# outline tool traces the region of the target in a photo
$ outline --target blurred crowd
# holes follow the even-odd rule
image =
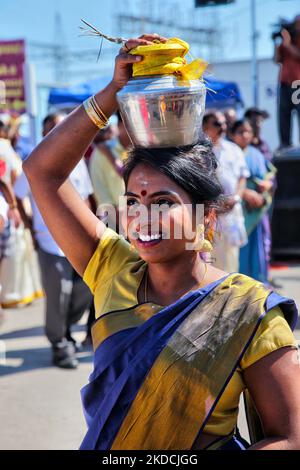
[[[1,306],[5,308],[27,305],[45,295],[45,333],[52,347],[53,363],[59,367],[76,368],[78,364],[76,354],[83,346],[72,337],[72,328],[82,317],[85,312],[89,312],[84,345],[91,344],[90,329],[95,317],[92,294],[70,264],[52,237],[39,211],[22,168],[22,160],[26,159],[31,150],[30,146],[19,137],[17,121],[3,115],[0,124],[0,264]],[[214,250],[209,261],[223,270],[233,272],[239,271],[267,284],[272,282],[269,276],[271,241],[270,222],[273,196],[276,183],[276,172],[272,162],[272,154],[268,145],[261,137],[262,124],[268,117],[268,112],[255,108],[248,109],[242,118],[237,118],[235,109],[231,108],[222,112],[218,110],[207,110],[203,122],[203,132],[211,139],[218,162],[218,172],[227,200],[228,211],[217,218],[214,232],[211,236],[213,240]],[[84,157],[70,175],[71,181],[84,201],[96,213],[98,205],[108,204],[118,207],[120,196],[124,194],[124,185],[122,177],[122,165],[131,144],[120,115],[112,116],[108,127],[99,131]],[[47,115],[43,122],[43,136],[47,135],[65,117],[61,113]]]

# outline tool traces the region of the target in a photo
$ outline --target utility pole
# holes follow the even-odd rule
[[[55,80],[59,83],[63,83],[68,75],[67,71],[68,65],[68,53],[67,49],[65,45],[65,37],[64,37],[62,21],[60,13],[56,11],[55,16],[55,36],[54,40],[56,45],[54,53],[55,53]]]
[[[253,105],[257,107],[259,103],[259,90],[258,86],[259,82],[258,72],[257,51],[257,46],[258,34],[256,20],[256,0],[250,0],[251,4],[251,33],[252,55],[251,59],[252,79],[252,97]]]

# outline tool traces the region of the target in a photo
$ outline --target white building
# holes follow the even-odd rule
[[[258,70],[259,88],[258,92],[259,108],[269,111],[270,117],[263,125],[263,136],[273,150],[278,147],[279,142],[277,120],[277,93],[279,66],[274,63],[272,59],[260,59],[258,62]],[[210,69],[212,73],[212,77],[220,80],[233,81],[237,83],[240,89],[246,108],[253,105],[252,96],[252,73],[250,60],[242,60],[240,61],[220,62],[210,65]],[[298,138],[299,132],[296,119],[293,119],[293,143],[298,144],[299,140]]]

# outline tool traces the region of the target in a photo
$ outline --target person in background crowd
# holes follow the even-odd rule
[[[251,144],[261,152],[264,156],[267,161],[271,161],[273,157],[271,150],[269,146],[266,141],[262,139],[261,134],[262,122],[263,124],[264,120],[269,118],[269,113],[256,107],[252,107],[247,109],[243,117],[248,120],[253,130],[253,140]]]
[[[280,45],[276,44],[274,58],[275,62],[281,65],[279,77],[278,108],[278,115],[280,142],[280,149],[290,147],[292,143],[291,134],[291,119],[293,110],[297,111],[299,127],[300,127],[300,102],[296,103],[293,99],[293,94],[296,89],[292,87],[293,83],[300,79],[300,14],[294,18],[294,31],[292,35],[285,29],[282,30],[282,41]]]
[[[240,260],[239,271],[244,274],[248,275],[266,284],[268,283],[268,260],[266,250],[266,246],[270,236],[268,209],[270,206],[272,198],[270,194],[273,187],[273,173],[268,171],[265,159],[261,152],[251,145],[253,138],[253,130],[250,124],[247,120],[239,120],[234,125],[231,131],[232,140],[243,150],[250,175],[247,180],[247,188],[244,192],[243,196],[244,204],[243,204],[246,228],[248,236],[248,243],[240,249]]]
[[[119,197],[124,194],[124,184],[122,178],[122,161],[126,156],[131,143],[123,123],[120,115],[118,113],[118,128],[117,139],[109,141],[102,132],[107,132],[105,129],[99,132],[94,140],[95,147],[90,160],[90,173],[96,199],[98,205],[103,204],[109,204],[117,207],[119,203]]]
[[[6,238],[4,234],[7,226],[8,218],[8,211],[9,207],[4,197],[0,191],[0,266],[3,257],[5,253],[5,249],[6,243],[5,245]],[[0,306],[0,328],[4,318],[4,316],[1,311],[1,304]],[[0,295],[1,293],[1,288],[2,290],[1,283],[0,284]]]
[[[0,161],[5,162],[6,166],[6,170],[3,176],[6,182],[13,185],[16,179],[18,174],[21,170],[21,162],[18,156],[14,150],[11,144],[9,137],[9,124],[2,121],[4,120],[0,120]]]
[[[247,109],[244,115],[245,119],[247,119],[251,125],[253,130],[253,138],[251,145],[260,151],[264,155],[267,167],[270,173],[274,173],[272,193],[273,197],[276,190],[276,174],[277,170],[272,163],[273,155],[271,150],[269,146],[266,141],[262,139],[261,134],[262,122],[263,124],[264,120],[269,118],[269,115],[267,111],[261,110],[255,107]],[[265,215],[262,219],[262,223],[264,224],[264,231],[265,235],[264,238],[265,250],[266,258],[269,265],[271,261],[271,254],[272,238],[271,234],[270,223],[272,216],[272,210],[273,208],[271,204],[269,211],[269,216]],[[279,285],[275,283],[273,279],[269,278],[269,282],[275,287],[279,287]]]
[[[4,228],[8,219],[9,203],[8,198],[7,200],[7,195],[5,195],[5,191],[7,187],[6,183],[4,182],[2,178],[4,173],[5,173],[6,167],[4,162],[0,162],[0,233],[3,233]],[[2,257],[0,253],[0,255],[0,260]],[[10,193],[8,196],[9,197]]]
[[[0,172],[0,192],[2,196],[5,200],[8,206],[8,211],[7,215],[9,220],[10,219],[13,223],[16,228],[20,225],[21,219],[19,211],[17,205],[17,203],[14,192],[11,186],[5,182],[6,181],[2,179],[1,174],[1,169]]]
[[[231,107],[224,110],[224,115],[226,120],[227,128],[226,137],[230,139],[230,130],[234,123],[236,122],[237,118],[237,113],[235,108]]]
[[[216,232],[214,239],[214,250],[212,254],[212,263],[218,268],[228,272],[237,272],[239,265],[239,248],[248,241],[245,229],[244,218],[241,203],[246,184],[246,178],[250,176],[244,156],[240,148],[235,144],[225,139],[227,128],[225,117],[220,111],[215,112],[209,112],[204,116],[203,123],[203,130],[212,141],[214,148],[213,148],[218,162],[217,175],[222,186],[225,194],[228,198],[228,204],[231,209],[227,214],[219,215]]]
[[[7,214],[8,214],[9,207],[4,197],[0,191],[0,234],[1,236],[4,231],[5,227],[8,220]],[[1,242],[0,249],[0,260],[1,262],[2,254],[2,244]],[[0,288],[1,290],[1,285]]]
[[[33,229],[38,247],[38,252],[42,276],[43,285],[46,296],[46,335],[52,346],[53,360],[54,365],[64,368],[75,368],[79,365],[75,354],[77,345],[71,334],[70,327],[79,321],[86,309],[88,309],[92,300],[92,295],[82,279],[73,268],[52,237],[40,213],[32,196],[27,179],[24,172],[15,183],[15,193],[20,200],[29,195],[31,200],[33,219]],[[81,160],[70,175],[70,181],[77,190],[83,200],[87,201],[93,191],[85,162]],[[43,119],[43,136],[45,136],[65,118],[60,114],[52,114]]]
[[[5,162],[1,161],[0,164],[0,267],[3,258],[7,255],[8,241],[10,234],[10,221],[12,221],[15,227],[18,227],[21,221],[19,212],[17,208],[17,204],[14,193],[10,185],[2,179],[6,171],[6,166]],[[0,295],[2,288],[0,281]],[[1,305],[0,308],[1,311]]]
[[[22,124],[22,120],[21,117],[13,119],[9,137],[13,148],[23,162],[27,158],[34,148],[34,146],[31,141],[29,137],[25,136],[20,133],[20,128]]]
[[[9,231],[9,223],[11,220],[16,228],[21,224],[21,219],[19,211],[17,207],[17,202],[12,188],[10,184],[6,183],[3,177],[6,171],[6,164],[2,161],[0,164],[0,184],[1,210],[0,233],[0,262],[6,253],[7,249],[7,242],[10,234]]]
[[[19,212],[17,207],[15,195],[14,194],[12,185],[16,179],[18,171],[20,168],[19,160],[17,155],[14,150],[8,137],[9,135],[9,125],[0,120],[0,174],[1,182],[0,191],[5,192],[3,195],[9,203],[9,210],[8,217],[13,220],[15,227],[19,226],[21,221]]]
[[[85,160],[89,169],[90,163],[91,157],[95,148],[96,144],[102,143],[108,141],[114,140],[117,134],[117,128],[115,122],[114,115],[109,121],[105,128],[101,129],[98,133],[94,140],[88,147],[84,155]]]
[[[17,206],[9,208],[9,219],[5,231],[5,256],[2,260],[0,274],[0,281],[2,288],[0,302],[4,308],[9,308],[26,306],[36,299],[42,296],[43,294],[38,274],[38,263],[33,254],[31,237],[27,232],[21,222],[20,215]],[[12,195],[15,200],[12,188],[15,181],[18,176],[22,171],[22,162],[18,155],[13,148],[11,139],[14,137],[16,128],[16,120],[7,114],[2,114],[0,124],[0,163],[5,166],[5,170],[2,176],[2,180],[11,188]]]

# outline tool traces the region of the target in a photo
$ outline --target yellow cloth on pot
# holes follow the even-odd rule
[[[190,63],[188,63],[185,57],[189,50],[189,44],[186,42],[178,38],[169,38],[166,43],[157,42],[150,45],[145,45],[139,46],[131,50],[130,53],[134,55],[139,55],[143,56],[143,61],[133,64],[133,77],[152,75],[165,75],[175,74],[180,76],[184,80],[188,80],[199,79],[203,74],[208,64],[203,59],[197,58]]]

